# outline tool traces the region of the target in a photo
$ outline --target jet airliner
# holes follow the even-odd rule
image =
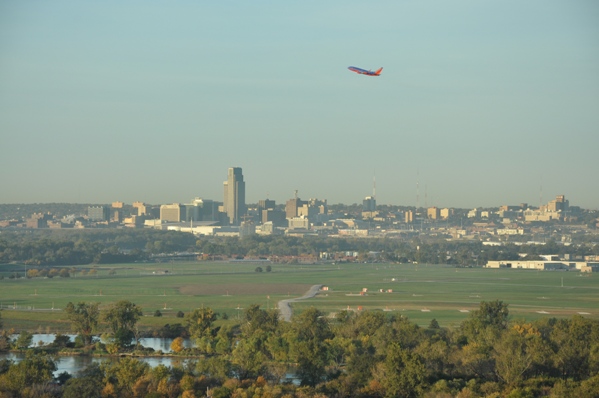
[[[370,76],[380,76],[381,73],[383,68],[382,67],[377,70],[373,72],[373,71],[363,69],[352,66],[351,65],[348,69],[353,72]]]

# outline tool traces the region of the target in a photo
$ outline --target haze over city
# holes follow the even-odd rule
[[[282,204],[298,190],[302,198],[318,197],[332,203],[358,203],[372,192],[375,175],[377,203],[415,205],[445,207],[497,206],[525,202],[537,205],[564,193],[576,207],[599,208],[599,186],[596,182],[599,139],[599,4],[595,1],[402,1],[382,1],[367,5],[360,1],[225,3],[74,2],[60,0],[53,2],[3,2],[0,6],[0,192],[0,203],[64,202],[99,203],[142,201],[155,204],[187,201],[198,196],[221,201],[227,167],[243,167],[248,204],[268,197]],[[347,70],[350,65],[373,70],[385,67],[380,77],[359,76]]]

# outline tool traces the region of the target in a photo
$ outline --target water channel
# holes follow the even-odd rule
[[[54,373],[55,377],[64,371],[75,376],[77,373],[93,363],[101,363],[110,361],[114,362],[118,361],[121,357],[74,356],[56,356],[55,361],[57,369]],[[155,356],[157,357],[133,357],[138,361],[146,363],[152,367],[163,365],[169,367],[177,367],[184,366],[186,363],[198,361],[198,358],[170,357]],[[170,347],[174,339],[164,338],[142,338],[139,343],[144,347],[154,349],[156,352],[161,351],[168,354],[172,351]],[[55,334],[33,334],[31,347],[48,345],[54,341],[56,336]],[[26,353],[14,352],[0,353],[0,360],[7,359],[11,360],[15,362],[19,362],[26,357]],[[286,375],[287,380],[299,385],[299,381],[293,369],[289,369]],[[188,339],[184,339],[184,347],[193,347],[193,343]],[[75,335],[69,335],[71,342],[74,342]]]
[[[73,375],[93,363],[100,363],[108,361],[118,361],[118,357],[73,356],[57,356],[56,363],[58,369],[54,372],[55,376],[63,372],[67,372]],[[188,361],[194,361],[198,359],[192,359],[176,357],[134,357],[140,361],[146,363],[152,367],[163,365],[169,367],[184,365]],[[171,353],[170,345],[174,339],[162,338],[143,338],[139,341],[142,346],[166,353]],[[53,342],[55,338],[55,334],[33,334],[33,337],[31,346],[40,346],[47,345]],[[7,359],[18,362],[25,358],[25,353],[8,352],[10,353],[0,353],[0,360]],[[187,348],[192,346],[192,342],[186,339],[184,344]],[[76,335],[69,335],[72,342]]]

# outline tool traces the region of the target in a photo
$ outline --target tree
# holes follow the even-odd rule
[[[194,311],[186,316],[186,325],[191,338],[195,339],[196,346],[201,350],[208,353],[212,352],[212,348],[214,333],[213,324],[217,317],[216,313],[210,307],[202,307]]]
[[[257,336],[253,336],[248,339],[246,338],[239,340],[233,352],[233,364],[236,365],[236,372],[241,380],[251,378],[255,378],[263,373],[264,368],[267,358],[263,351],[261,350],[262,344],[261,339]]]
[[[554,352],[553,359],[561,377],[565,378],[572,378],[576,380],[580,380],[589,376],[590,372],[590,359],[592,355],[591,347],[594,347],[594,356],[598,356],[596,352],[599,348],[599,322],[586,319],[578,314],[569,319],[561,319],[556,322],[549,337]]]
[[[496,372],[499,378],[511,388],[520,387],[521,382],[525,379],[525,375],[533,367],[535,360],[535,355],[534,342],[540,340],[540,337],[533,334],[528,334],[520,333],[513,329],[502,334],[501,338],[494,347],[495,351],[494,355]]]
[[[16,349],[20,349],[20,350],[28,348],[31,344],[32,343],[33,335],[29,333],[26,331],[22,331],[16,339],[13,344]]]
[[[314,386],[325,379],[326,375],[325,369],[329,362],[329,352],[326,340],[333,337],[329,324],[323,314],[314,307],[311,307],[293,318],[289,337],[290,350],[293,360],[298,363],[297,375],[299,376],[302,385],[307,385]]]
[[[88,303],[80,302],[76,305],[69,301],[65,309],[67,317],[71,323],[72,330],[79,334],[83,340],[84,344],[88,345],[92,343],[93,334],[96,332],[100,313],[98,308],[99,304],[97,303]]]
[[[481,337],[490,336],[492,340],[498,337],[499,333],[507,329],[509,318],[508,304],[498,300],[491,302],[482,301],[479,306],[478,310],[472,312],[467,320],[463,322],[461,326],[464,333],[469,339],[480,340]],[[488,335],[487,331],[493,332]]]
[[[93,363],[79,372],[77,377],[69,379],[65,385],[63,392],[63,398],[79,398],[83,397],[90,398],[102,398],[101,390],[102,392],[104,374],[97,363]]]
[[[258,304],[251,304],[243,311],[243,315],[245,322],[241,325],[244,337],[249,337],[257,331],[261,330],[272,334],[276,329],[278,324],[278,310],[273,310],[269,311],[261,309]]]
[[[35,269],[29,269],[26,274],[27,276],[27,278],[35,278],[39,276],[39,270]]]
[[[102,320],[108,322],[111,333],[115,343],[118,347],[122,347],[129,346],[135,335],[135,327],[138,320],[143,315],[142,308],[127,300],[121,300],[102,312]]]
[[[421,396],[424,390],[426,370],[424,366],[416,355],[408,351],[403,349],[397,343],[391,343],[388,353],[383,365],[382,371],[383,377],[379,380],[386,392],[385,396],[390,397],[416,397]]]
[[[100,367],[105,374],[105,381],[107,382],[104,388],[105,392],[109,390],[114,391],[114,396],[121,397],[125,397],[132,396],[133,389],[136,382],[146,374],[150,368],[148,364],[132,358],[122,358],[117,362],[104,362]],[[106,396],[110,394],[102,394]]]
[[[183,338],[180,337],[176,337],[172,342],[170,347],[173,352],[177,353],[181,352],[184,348],[184,342]]]
[[[52,381],[53,377],[53,372],[57,369],[55,363],[50,356],[37,354],[31,351],[28,351],[25,358],[20,362],[11,366],[6,373],[0,375],[0,391],[9,391],[14,393],[14,396],[30,396],[25,393],[36,385]]]

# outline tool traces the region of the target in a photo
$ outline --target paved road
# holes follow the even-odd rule
[[[289,299],[283,300],[278,302],[278,308],[280,312],[280,318],[287,322],[291,322],[292,310],[290,304],[292,302],[297,302],[295,301],[311,298],[315,296],[319,291],[323,285],[313,285],[304,295],[298,298]]]

